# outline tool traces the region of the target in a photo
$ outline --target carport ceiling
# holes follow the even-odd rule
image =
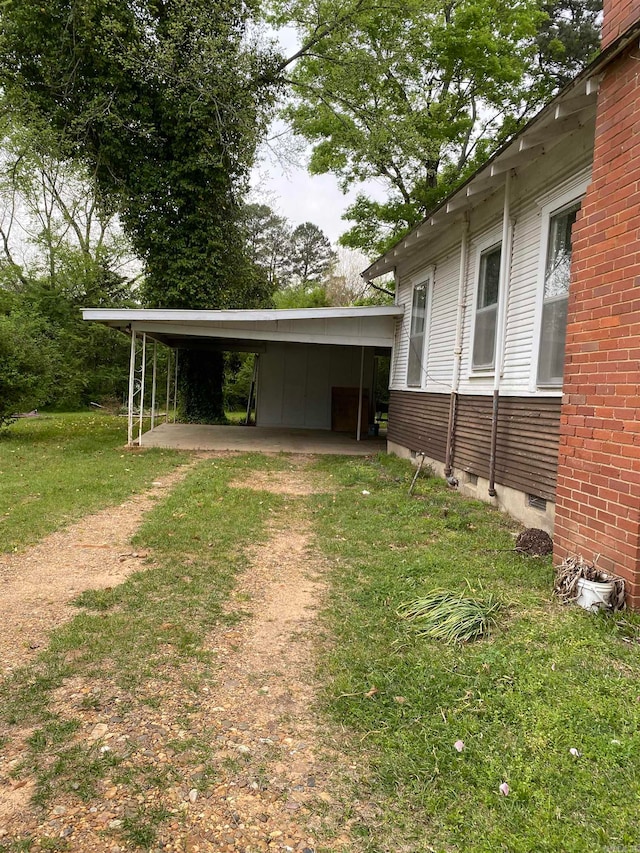
[[[404,315],[404,306],[393,306],[267,310],[200,311],[159,309],[107,309],[91,308],[83,309],[83,319],[99,322],[127,333],[146,334],[151,338],[174,348],[220,349],[261,352],[268,341],[374,347],[385,350],[391,349],[396,320]]]

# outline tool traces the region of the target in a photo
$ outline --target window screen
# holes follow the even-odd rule
[[[495,360],[495,344],[497,320],[501,252],[501,247],[497,246],[482,254],[481,258],[475,324],[473,351],[473,369],[479,369],[493,368]]]
[[[571,233],[580,205],[575,204],[551,217],[549,225],[549,237],[545,271],[541,332],[538,366],[538,385],[561,385],[563,380],[564,356],[566,335],[567,311],[571,258]]]
[[[414,286],[411,321],[407,376],[407,386],[421,386],[422,382],[424,341],[426,326],[427,282]]]

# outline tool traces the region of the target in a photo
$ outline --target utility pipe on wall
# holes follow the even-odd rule
[[[447,443],[445,457],[445,476],[449,477],[452,473],[453,467],[453,457],[455,426],[462,351],[462,341],[464,314],[466,306],[465,298],[468,248],[469,224],[469,218],[467,214],[464,222],[461,240],[459,280],[453,370],[449,411],[449,416],[447,432]]]
[[[509,295],[512,229],[510,208],[511,182],[511,171],[506,172],[504,195],[503,220],[499,279],[499,298],[497,318],[496,344],[493,395],[489,473],[489,487],[488,492],[491,497],[496,497],[495,480],[497,436],[499,409],[499,394],[504,361],[508,297]]]

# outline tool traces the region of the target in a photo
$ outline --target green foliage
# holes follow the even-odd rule
[[[225,412],[246,412],[251,383],[254,369],[255,355],[251,353],[228,353],[226,357],[224,395]]]
[[[211,424],[225,423],[223,383],[224,371],[224,356],[222,352],[212,351],[179,350],[179,383],[181,404],[180,418],[186,422]]]
[[[53,365],[57,353],[47,334],[46,325],[42,318],[28,314],[21,309],[3,311],[0,303],[0,427],[11,422],[11,414],[32,410],[45,403],[50,395],[51,385],[54,376]]]
[[[536,39],[539,52],[539,65],[541,74],[548,81],[550,94],[564,86],[595,57],[599,49],[599,23],[603,5],[602,0],[543,0],[541,7],[547,16],[540,26]]]
[[[374,200],[361,193],[344,217],[354,223],[341,240],[344,245],[380,253],[412,227],[474,167],[484,160],[587,60],[597,39],[596,0],[585,5],[578,0],[480,0],[461,0],[446,4],[421,0],[350,0],[337,6],[328,0],[275,0],[274,22],[296,26],[304,48],[291,74],[293,99],[284,110],[295,131],[312,144],[311,173],[335,173],[345,189],[373,179],[384,187],[386,198]],[[574,22],[581,22],[578,32],[573,31]]]
[[[290,226],[286,218],[279,216],[266,204],[253,203],[245,205],[242,209],[242,226],[247,254],[252,262],[265,271],[270,286],[273,290],[288,280],[289,270],[289,258]]]
[[[101,307],[131,304],[131,284],[117,271],[128,257],[128,248],[112,217],[100,214],[86,174],[82,170],[39,153],[33,131],[8,122],[5,116],[3,150],[0,159],[0,197],[6,212],[0,224],[0,234],[3,258],[0,262],[0,310],[4,327],[17,331],[20,369],[6,352],[17,338],[8,330],[3,337],[6,359],[0,362],[0,384],[4,384],[3,409],[17,405],[7,387],[18,379],[25,396],[18,409],[47,405],[73,408],[109,397],[120,397],[126,386],[127,345],[124,337],[114,335],[104,328],[82,322],[79,307],[90,305]]]
[[[291,272],[296,282],[303,286],[321,282],[327,275],[336,258],[336,254],[331,247],[330,242],[319,227],[310,222],[305,222],[295,228],[291,234],[290,243],[290,258]]]
[[[273,56],[250,42],[245,33],[253,10],[240,0],[186,0],[180,3],[132,2],[128,0],[102,0],[98,2],[54,0],[42,8],[24,0],[15,0],[3,10],[0,77],[6,101],[29,125],[47,125],[59,155],[87,163],[104,203],[117,211],[134,248],[145,264],[145,301],[152,306],[206,308],[260,305],[267,291],[263,277],[247,263],[235,231],[239,215],[237,194],[245,178],[276,87],[268,76]]]
[[[274,294],[274,301],[275,307],[279,309],[296,308],[327,307],[331,304],[328,298],[326,290],[322,285],[309,286],[309,285],[300,284],[281,289]]]

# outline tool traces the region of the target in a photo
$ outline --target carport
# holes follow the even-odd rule
[[[188,446],[190,431],[192,446],[207,447],[204,436],[208,434],[215,449],[234,449],[220,444],[270,443],[279,449],[304,442],[330,448],[332,433],[342,450],[311,450],[307,452],[341,452],[367,436],[375,406],[374,371],[375,356],[391,354],[395,324],[403,315],[403,306],[368,306],[332,308],[210,311],[163,309],[83,309],[83,319],[105,324],[130,336],[131,342],[128,406],[128,443],[149,446]],[[249,439],[244,427],[206,427],[176,423],[179,352],[188,349],[248,352],[256,354],[254,378],[256,422],[253,439]],[[158,344],[167,347],[166,382],[158,383]],[[142,428],[144,411],[151,414],[151,429],[145,433]],[[161,417],[159,399],[165,404]]]

